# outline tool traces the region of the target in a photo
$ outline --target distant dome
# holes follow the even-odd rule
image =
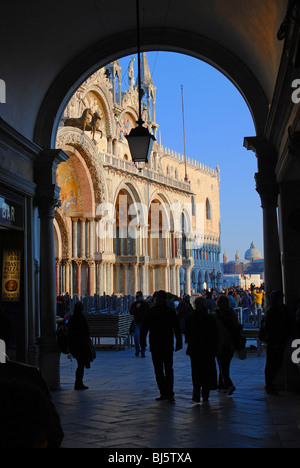
[[[254,243],[252,242],[249,249],[245,252],[245,259],[250,261],[255,260],[261,259],[262,257],[262,256],[261,252],[257,249],[255,247]]]

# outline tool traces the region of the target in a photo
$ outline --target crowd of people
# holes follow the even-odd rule
[[[133,320],[132,332],[134,336],[136,356],[145,358],[148,341],[153,363],[156,380],[160,393],[156,400],[175,403],[173,358],[174,354],[184,348],[184,340],[187,345],[186,352],[190,359],[193,390],[192,399],[195,403],[208,402],[212,389],[232,395],[236,389],[230,375],[230,368],[234,352],[244,346],[241,333],[241,326],[234,311],[235,301],[241,306],[252,299],[248,291],[231,290],[218,293],[206,291],[192,302],[190,296],[186,295],[181,299],[162,290],[144,299],[142,291],[138,291],[130,310]],[[0,441],[3,447],[59,447],[64,437],[59,416],[54,406],[46,383],[40,371],[36,368],[7,360],[6,363],[0,365],[0,431],[6,435]],[[289,338],[295,337],[295,323],[283,302],[282,292],[273,291],[260,330],[260,339],[267,344],[265,375],[267,393],[272,393],[276,390],[274,379],[284,360],[284,354]],[[93,361],[88,323],[85,314],[83,303],[78,300],[75,304],[73,312],[68,314],[68,337],[70,345],[70,352],[77,361],[75,390],[88,390],[83,383],[84,371]],[[10,319],[4,310],[0,309],[0,339],[9,344],[11,329]],[[262,290],[253,292],[256,303],[264,307],[264,294]]]
[[[265,389],[269,395],[277,391],[274,382],[277,373],[283,364],[285,349],[290,338],[297,336],[297,326],[290,312],[283,303],[283,294],[279,291],[272,291],[267,311],[265,305],[265,293],[263,287],[246,290],[232,288],[221,292],[207,291],[195,298],[192,304],[190,295],[186,295],[181,299],[169,293],[162,291],[157,292],[152,296],[144,299],[141,291],[137,292],[136,301],[132,304],[130,312],[134,317],[133,328],[136,356],[145,357],[147,343],[146,338],[149,332],[150,350],[153,362],[157,384],[160,391],[159,400],[175,401],[173,388],[174,384],[173,356],[174,346],[174,335],[176,339],[175,352],[183,348],[182,338],[184,334],[187,347],[187,353],[190,357],[193,387],[193,401],[200,402],[202,393],[202,401],[208,401],[211,390],[218,390],[232,396],[236,388],[230,377],[230,366],[235,351],[240,351],[245,345],[245,341],[242,335],[242,327],[234,310],[237,306],[246,309],[260,309],[265,311],[260,327],[259,337],[266,345]],[[217,378],[217,362],[219,370],[219,378]]]
[[[206,292],[204,296],[197,297],[193,306],[190,295],[185,295],[182,299],[160,290],[144,300],[142,291],[136,293],[136,301],[131,305],[130,312],[134,318],[134,325],[135,355],[145,357],[147,342],[146,338],[149,332],[149,344],[157,383],[160,393],[158,400],[169,400],[172,404],[175,400],[174,395],[174,377],[173,362],[174,340],[175,335],[175,352],[183,348],[183,334],[187,345],[187,354],[190,356],[193,386],[193,401],[198,403],[201,399],[201,393],[204,401],[208,401],[210,391],[218,389],[223,392],[232,395],[236,389],[230,377],[230,366],[235,350],[239,348],[239,343],[241,328],[236,315],[230,304],[228,295],[222,294],[215,300],[211,292]],[[219,367],[219,379],[217,379],[216,359]]]

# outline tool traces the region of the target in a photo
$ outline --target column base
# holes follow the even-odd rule
[[[41,343],[39,345],[39,350],[37,362],[38,366],[42,373],[45,379],[48,384],[51,391],[55,391],[60,390],[60,351],[58,346],[56,342],[54,343],[45,344]]]

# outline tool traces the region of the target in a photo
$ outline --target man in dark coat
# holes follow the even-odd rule
[[[71,354],[77,361],[76,379],[74,389],[77,390],[85,390],[89,388],[83,384],[84,368],[89,369],[91,361],[90,346],[89,348],[90,340],[90,333],[88,323],[84,313],[84,308],[83,303],[79,301],[75,304],[73,312],[69,319],[68,326],[68,332],[70,344]]]
[[[31,440],[29,439],[37,434],[30,432],[35,430],[35,421],[28,421],[27,426],[25,418],[28,402],[33,405],[36,397],[36,405],[34,409],[37,418],[41,408],[47,413],[49,413],[50,419],[48,426],[44,426],[46,429],[44,436],[48,448],[59,448],[64,438],[64,433],[61,424],[60,417],[53,402],[49,388],[40,370],[36,367],[27,365],[7,359],[6,363],[0,364],[0,391],[4,394],[8,391],[9,402],[0,398],[1,428],[6,426],[7,435],[0,442],[0,448],[3,448],[6,442],[10,443],[10,446],[4,448],[21,447],[22,441],[17,435],[22,433],[22,431],[27,431],[26,438],[24,435],[24,441]],[[0,308],[0,339],[4,341],[9,349],[12,326],[11,320],[4,310]],[[24,387],[24,400],[18,400],[18,408],[13,399],[17,396],[22,386]],[[14,406],[14,414],[9,414],[8,408]],[[13,422],[16,420],[19,425],[17,429],[15,428]],[[25,390],[29,399],[25,399]],[[24,418],[21,417],[21,412]],[[15,431],[15,436],[12,432]]]
[[[168,400],[173,404],[175,401],[173,388],[174,384],[173,357],[174,347],[174,333],[176,338],[176,343],[175,352],[179,351],[183,347],[182,338],[179,321],[175,311],[168,307],[166,303],[167,295],[165,291],[159,291],[156,296],[156,301],[155,306],[151,308],[141,328],[141,346],[145,346],[147,334],[150,332],[150,348],[157,382],[160,392],[160,396],[156,399],[159,401]]]
[[[149,305],[143,298],[143,294],[140,290],[136,294],[136,301],[134,301],[130,308],[130,314],[134,316],[134,338],[135,344],[136,356],[137,358],[141,352],[141,357],[145,357],[146,345],[143,347],[140,346],[140,330],[143,322],[147,315],[149,309]]]
[[[211,390],[217,389],[217,372],[215,358],[217,354],[219,340],[218,329],[216,322],[213,316],[208,313],[208,306],[205,297],[198,297],[195,302],[196,311],[188,317],[186,324],[185,337],[188,344],[187,353],[190,357],[191,361],[193,388],[193,401],[199,403],[201,399],[201,388],[203,401],[208,401]]]

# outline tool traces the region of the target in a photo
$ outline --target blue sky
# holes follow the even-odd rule
[[[233,260],[237,249],[242,259],[252,240],[263,255],[262,213],[259,196],[255,190],[254,174],[258,170],[255,154],[246,150],[243,146],[244,136],[255,136],[255,129],[250,112],[241,94],[227,78],[211,66],[197,59],[185,55],[159,51],[147,53],[148,61],[154,84],[157,88],[156,105],[156,121],[160,126],[162,145],[184,154],[182,115],[181,84],[184,88],[186,143],[187,156],[213,167],[220,166],[221,172],[220,192],[221,214],[221,260],[225,249],[229,260]],[[131,57],[120,60],[123,70],[123,87],[127,87],[127,68]],[[137,59],[135,65],[137,70]]]

